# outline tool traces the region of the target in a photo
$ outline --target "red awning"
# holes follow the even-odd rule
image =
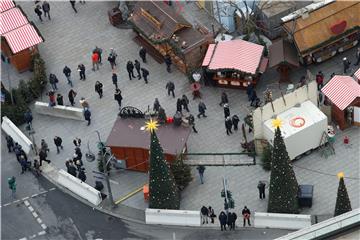
[[[0,3],[0,11],[1,13],[15,7],[15,5],[13,1],[11,0],[1,0]]]
[[[23,50],[36,45],[44,41],[43,40],[42,38],[31,24],[27,24],[3,35],[5,38],[11,49],[14,54],[19,52]]]
[[[345,76],[335,75],[321,90],[324,94],[326,96],[330,99],[332,103],[336,105],[340,110],[344,110],[346,108],[358,97],[360,97],[360,86],[353,78],[349,76]]]
[[[266,71],[267,67],[268,67],[269,59],[265,57],[262,57],[259,68],[259,72],[262,73],[264,73]]]
[[[360,81],[360,68],[354,73],[354,77],[358,80]]]
[[[214,44],[209,44],[206,55],[205,56],[203,61],[202,66],[208,66],[210,62],[213,55],[214,51],[216,45]]]
[[[18,28],[29,23],[28,22],[27,18],[24,15],[19,8],[13,8],[9,10],[0,14],[1,23],[0,24],[0,34],[2,35],[13,30]]]

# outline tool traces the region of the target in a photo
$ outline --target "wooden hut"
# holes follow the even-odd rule
[[[355,79],[356,80],[357,80],[360,85],[360,67],[353,75]]]
[[[331,101],[332,105],[332,117],[338,124],[340,129],[343,130],[348,127],[352,125],[360,125],[360,85],[353,78],[349,76],[345,76],[335,75],[321,90],[327,98]]]
[[[213,82],[218,86],[225,87],[238,88],[245,89],[250,81],[255,86],[259,80],[262,73],[266,70],[268,63],[268,58],[264,57],[264,46],[238,39],[229,41],[221,42],[214,44],[210,44],[202,64],[205,69],[205,78]]]
[[[110,147],[112,152],[118,160],[126,160],[126,169],[144,172],[147,172],[149,167],[149,161],[150,133],[144,130],[145,123],[145,119],[123,119],[118,117],[106,142],[106,146]],[[177,154],[185,152],[187,147],[186,144],[188,138],[190,134],[190,128],[182,126],[176,126],[173,124],[166,124],[160,126],[156,132],[164,153],[165,158],[167,161],[171,161],[175,160]]]
[[[27,18],[20,8],[15,6],[15,4],[11,1],[7,0],[0,2],[0,6],[1,14],[0,18],[2,23],[0,28],[1,40],[1,49],[2,53],[9,59],[11,64],[20,72],[22,72],[30,69],[31,61],[31,57],[33,53],[37,52],[37,44],[38,44],[44,41],[42,37],[37,30],[35,26],[31,23],[29,23]]]
[[[133,13],[129,19],[132,24],[137,35],[133,40],[146,48],[149,54],[160,63],[163,63],[163,58],[167,53],[171,57],[173,64],[177,66],[180,71],[184,73],[188,72],[199,66],[206,52],[208,44],[213,41],[212,35],[210,33],[205,27],[199,25],[194,27],[177,12],[167,4],[161,1],[140,1],[136,3]]]
[[[359,15],[360,9],[360,1],[321,1],[309,5],[290,14],[282,18],[284,29],[293,40],[298,52],[301,62],[305,64],[318,63],[322,62],[344,51],[357,45],[360,37],[360,19]]]

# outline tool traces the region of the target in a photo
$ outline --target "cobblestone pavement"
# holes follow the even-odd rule
[[[96,152],[95,144],[97,140],[94,130],[99,130],[104,141],[110,132],[118,111],[117,103],[113,99],[114,87],[111,81],[111,68],[106,60],[110,48],[114,47],[119,54],[117,70],[119,81],[119,86],[123,93],[124,105],[130,105],[145,110],[149,104],[151,107],[156,96],[168,115],[175,113],[176,99],[166,96],[165,83],[170,80],[176,84],[176,97],[186,94],[190,98],[190,90],[187,78],[175,69],[172,74],[167,73],[164,64],[160,65],[151,58],[145,66],[150,72],[149,84],[136,80],[128,81],[125,65],[127,60],[138,58],[139,47],[132,41],[134,34],[131,30],[120,30],[110,25],[106,12],[114,6],[114,2],[88,2],[84,5],[77,4],[78,14],[74,13],[69,2],[51,2],[52,20],[40,23],[33,11],[33,2],[18,2],[31,20],[37,25],[46,41],[39,46],[40,52],[46,63],[48,73],[55,73],[60,81],[58,92],[63,93],[65,102],[68,103],[67,93],[70,89],[66,83],[62,70],[65,64],[71,68],[74,81],[74,88],[78,93],[76,98],[77,106],[80,97],[86,97],[89,101],[92,112],[92,123],[88,128],[85,122],[63,119],[34,114],[34,127],[38,145],[43,137],[48,142],[51,150],[49,156],[55,166],[65,169],[65,159],[72,156],[74,147],[71,140],[75,137],[80,137],[83,141],[82,152],[86,152],[86,143],[89,139],[92,152]],[[354,127],[343,132],[339,131],[335,146],[337,155],[324,159],[316,152],[295,162],[295,170],[299,184],[314,184],[314,200],[312,209],[304,209],[303,213],[331,215],[334,209],[338,181],[335,175],[340,171],[344,171],[346,177],[359,178],[359,129]],[[222,177],[226,176],[235,201],[237,213],[245,204],[253,211],[266,211],[267,201],[259,200],[256,186],[259,180],[269,180],[269,173],[262,170],[260,165],[245,167],[207,167],[205,173],[205,183],[200,185],[196,171],[193,167],[194,179],[182,194],[181,209],[198,209],[203,205],[212,205],[217,211],[223,208],[223,201],[219,194],[222,188]],[[207,107],[207,119],[195,119],[199,134],[192,133],[188,141],[188,152],[238,152],[242,150],[240,146],[241,136],[240,132],[227,136],[225,132],[222,108],[219,106],[220,94],[224,89],[209,87],[202,88],[203,99]],[[137,188],[147,181],[147,174],[128,171],[122,171],[111,175],[113,189],[116,199]],[[246,93],[240,90],[225,89],[229,96],[231,114],[238,114],[241,120],[249,111]],[[355,52],[351,50],[320,65],[308,67],[313,74],[322,69],[327,80],[332,72],[341,73],[342,64],[341,59],[345,54],[353,61]],[[258,95],[269,86],[274,90],[274,98],[281,96],[277,82],[278,77],[275,71],[268,71],[257,87]],[[359,179],[345,179],[353,208],[359,207]],[[104,49],[103,64],[98,72],[91,71],[91,51],[96,45]],[[146,207],[141,192],[122,203],[141,209]],[[57,156],[52,140],[56,134],[64,139],[64,150]],[[93,185],[95,180],[91,171],[97,168],[95,162],[85,162],[89,184]],[[84,63],[86,67],[87,81],[80,81],[76,69],[78,63]],[[94,84],[98,80],[104,84],[104,97],[100,100],[94,90]],[[353,144],[351,148],[345,148],[341,142],[344,134],[349,135]],[[293,82],[297,82],[305,72],[305,68],[292,73]],[[198,100],[190,100],[190,111],[196,114]],[[279,86],[284,91],[286,83]],[[330,175],[320,174],[315,171],[319,171]],[[48,101],[45,95],[42,101]]]

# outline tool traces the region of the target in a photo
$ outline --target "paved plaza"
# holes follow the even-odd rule
[[[40,145],[40,140],[44,139],[49,143],[50,149],[49,158],[56,167],[65,169],[65,160],[73,155],[74,147],[72,140],[76,137],[83,139],[82,152],[87,152],[86,144],[88,140],[92,152],[97,153],[96,146],[97,137],[94,131],[98,129],[104,142],[110,132],[118,113],[118,104],[113,100],[114,88],[111,79],[111,70],[107,57],[111,48],[115,48],[118,54],[118,58],[116,70],[123,97],[123,106],[133,106],[145,111],[149,104],[151,108],[156,96],[168,115],[173,115],[176,110],[176,98],[168,97],[165,88],[167,81],[172,80],[176,85],[175,93],[177,98],[185,94],[190,98],[190,112],[197,115],[197,105],[199,100],[192,101],[189,81],[186,76],[175,69],[170,75],[166,70],[165,64],[160,65],[149,56],[148,63],[142,65],[150,71],[149,84],[136,80],[129,81],[126,70],[126,61],[139,59],[138,53],[139,47],[132,39],[135,35],[133,31],[115,28],[109,22],[106,12],[114,6],[115,2],[90,2],[78,6],[78,14],[74,13],[69,2],[51,2],[52,20],[40,23],[33,10],[33,2],[18,2],[30,20],[36,24],[45,40],[39,47],[41,56],[46,61],[47,73],[55,73],[59,79],[58,90],[64,97],[65,104],[69,104],[67,94],[70,89],[62,72],[65,65],[71,68],[74,85],[74,89],[78,94],[75,100],[78,107],[81,96],[87,98],[92,112],[92,124],[88,127],[85,122],[34,114],[33,126],[36,131],[36,143]],[[314,197],[312,209],[303,209],[302,214],[333,215],[338,184],[337,173],[343,170],[353,209],[360,207],[359,185],[359,148],[360,136],[358,128],[352,127],[343,132],[338,129],[335,144],[336,154],[325,159],[316,151],[294,163],[294,168],[299,184],[314,184]],[[182,193],[181,209],[198,210],[204,205],[211,205],[218,213],[223,207],[223,199],[219,196],[222,189],[222,178],[226,176],[235,201],[237,214],[246,204],[250,210],[264,212],[267,208],[267,200],[259,200],[256,186],[259,180],[269,181],[269,172],[265,172],[260,165],[250,166],[207,167],[205,171],[205,183],[201,185],[195,168],[192,169],[194,179]],[[189,152],[239,152],[243,150],[240,145],[242,138],[241,130],[229,136],[226,135],[222,109],[219,105],[221,93],[224,89],[229,96],[231,115],[236,114],[242,119],[249,113],[249,103],[245,92],[241,90],[210,87],[202,87],[203,100],[207,106],[207,118],[195,119],[198,134],[191,133],[187,144]],[[111,172],[111,182],[115,200],[138,188],[147,182],[148,174],[121,170]],[[313,74],[322,69],[327,81],[331,73],[342,73],[342,58],[345,54],[353,61],[356,50],[350,50],[324,63],[308,68]],[[277,82],[278,76],[275,71],[269,71],[263,76],[257,89],[258,95],[268,87],[272,88],[274,97],[279,97],[280,93]],[[95,45],[103,49],[103,64],[98,71],[91,71],[91,53]],[[123,202],[123,204],[140,209],[147,208],[141,192]],[[93,170],[97,170],[96,162],[84,162],[87,173],[87,183],[94,185]],[[52,138],[57,135],[62,137],[64,150],[58,155]],[[96,81],[101,81],[104,86],[104,96],[101,100],[93,88]],[[86,67],[86,81],[80,81],[76,68],[82,62]],[[306,71],[302,69],[292,73],[292,80],[297,83]],[[342,140],[345,135],[350,137],[351,146],[344,146]],[[285,92],[286,84],[281,84],[280,89]],[[43,94],[42,101],[47,102],[47,97]]]

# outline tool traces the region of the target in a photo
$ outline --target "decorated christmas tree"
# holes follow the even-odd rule
[[[351,205],[351,204],[347,191],[344,181],[344,176],[343,172],[339,172],[341,173],[338,173],[339,183],[337,195],[335,210],[334,216],[337,216],[352,210]]]
[[[181,156],[177,156],[176,160],[172,163],[171,162],[170,168],[175,180],[177,186],[179,190],[182,190],[192,181],[191,170],[190,166],[185,164]]]
[[[283,139],[281,135],[281,120],[276,118],[273,122],[273,126],[276,128],[275,133],[272,156],[272,160],[270,182],[268,212],[279,213],[286,213],[295,214],[299,212],[297,193],[298,193],[298,185],[296,177],[292,167],[292,164],[290,159]]]
[[[150,132],[151,136],[150,149],[150,159],[149,194],[149,208],[160,209],[179,209],[180,205],[179,193],[173,176],[170,170],[169,166],[164,157],[163,150],[160,144],[155,131],[157,128],[157,122],[151,120],[147,122],[146,129]]]

